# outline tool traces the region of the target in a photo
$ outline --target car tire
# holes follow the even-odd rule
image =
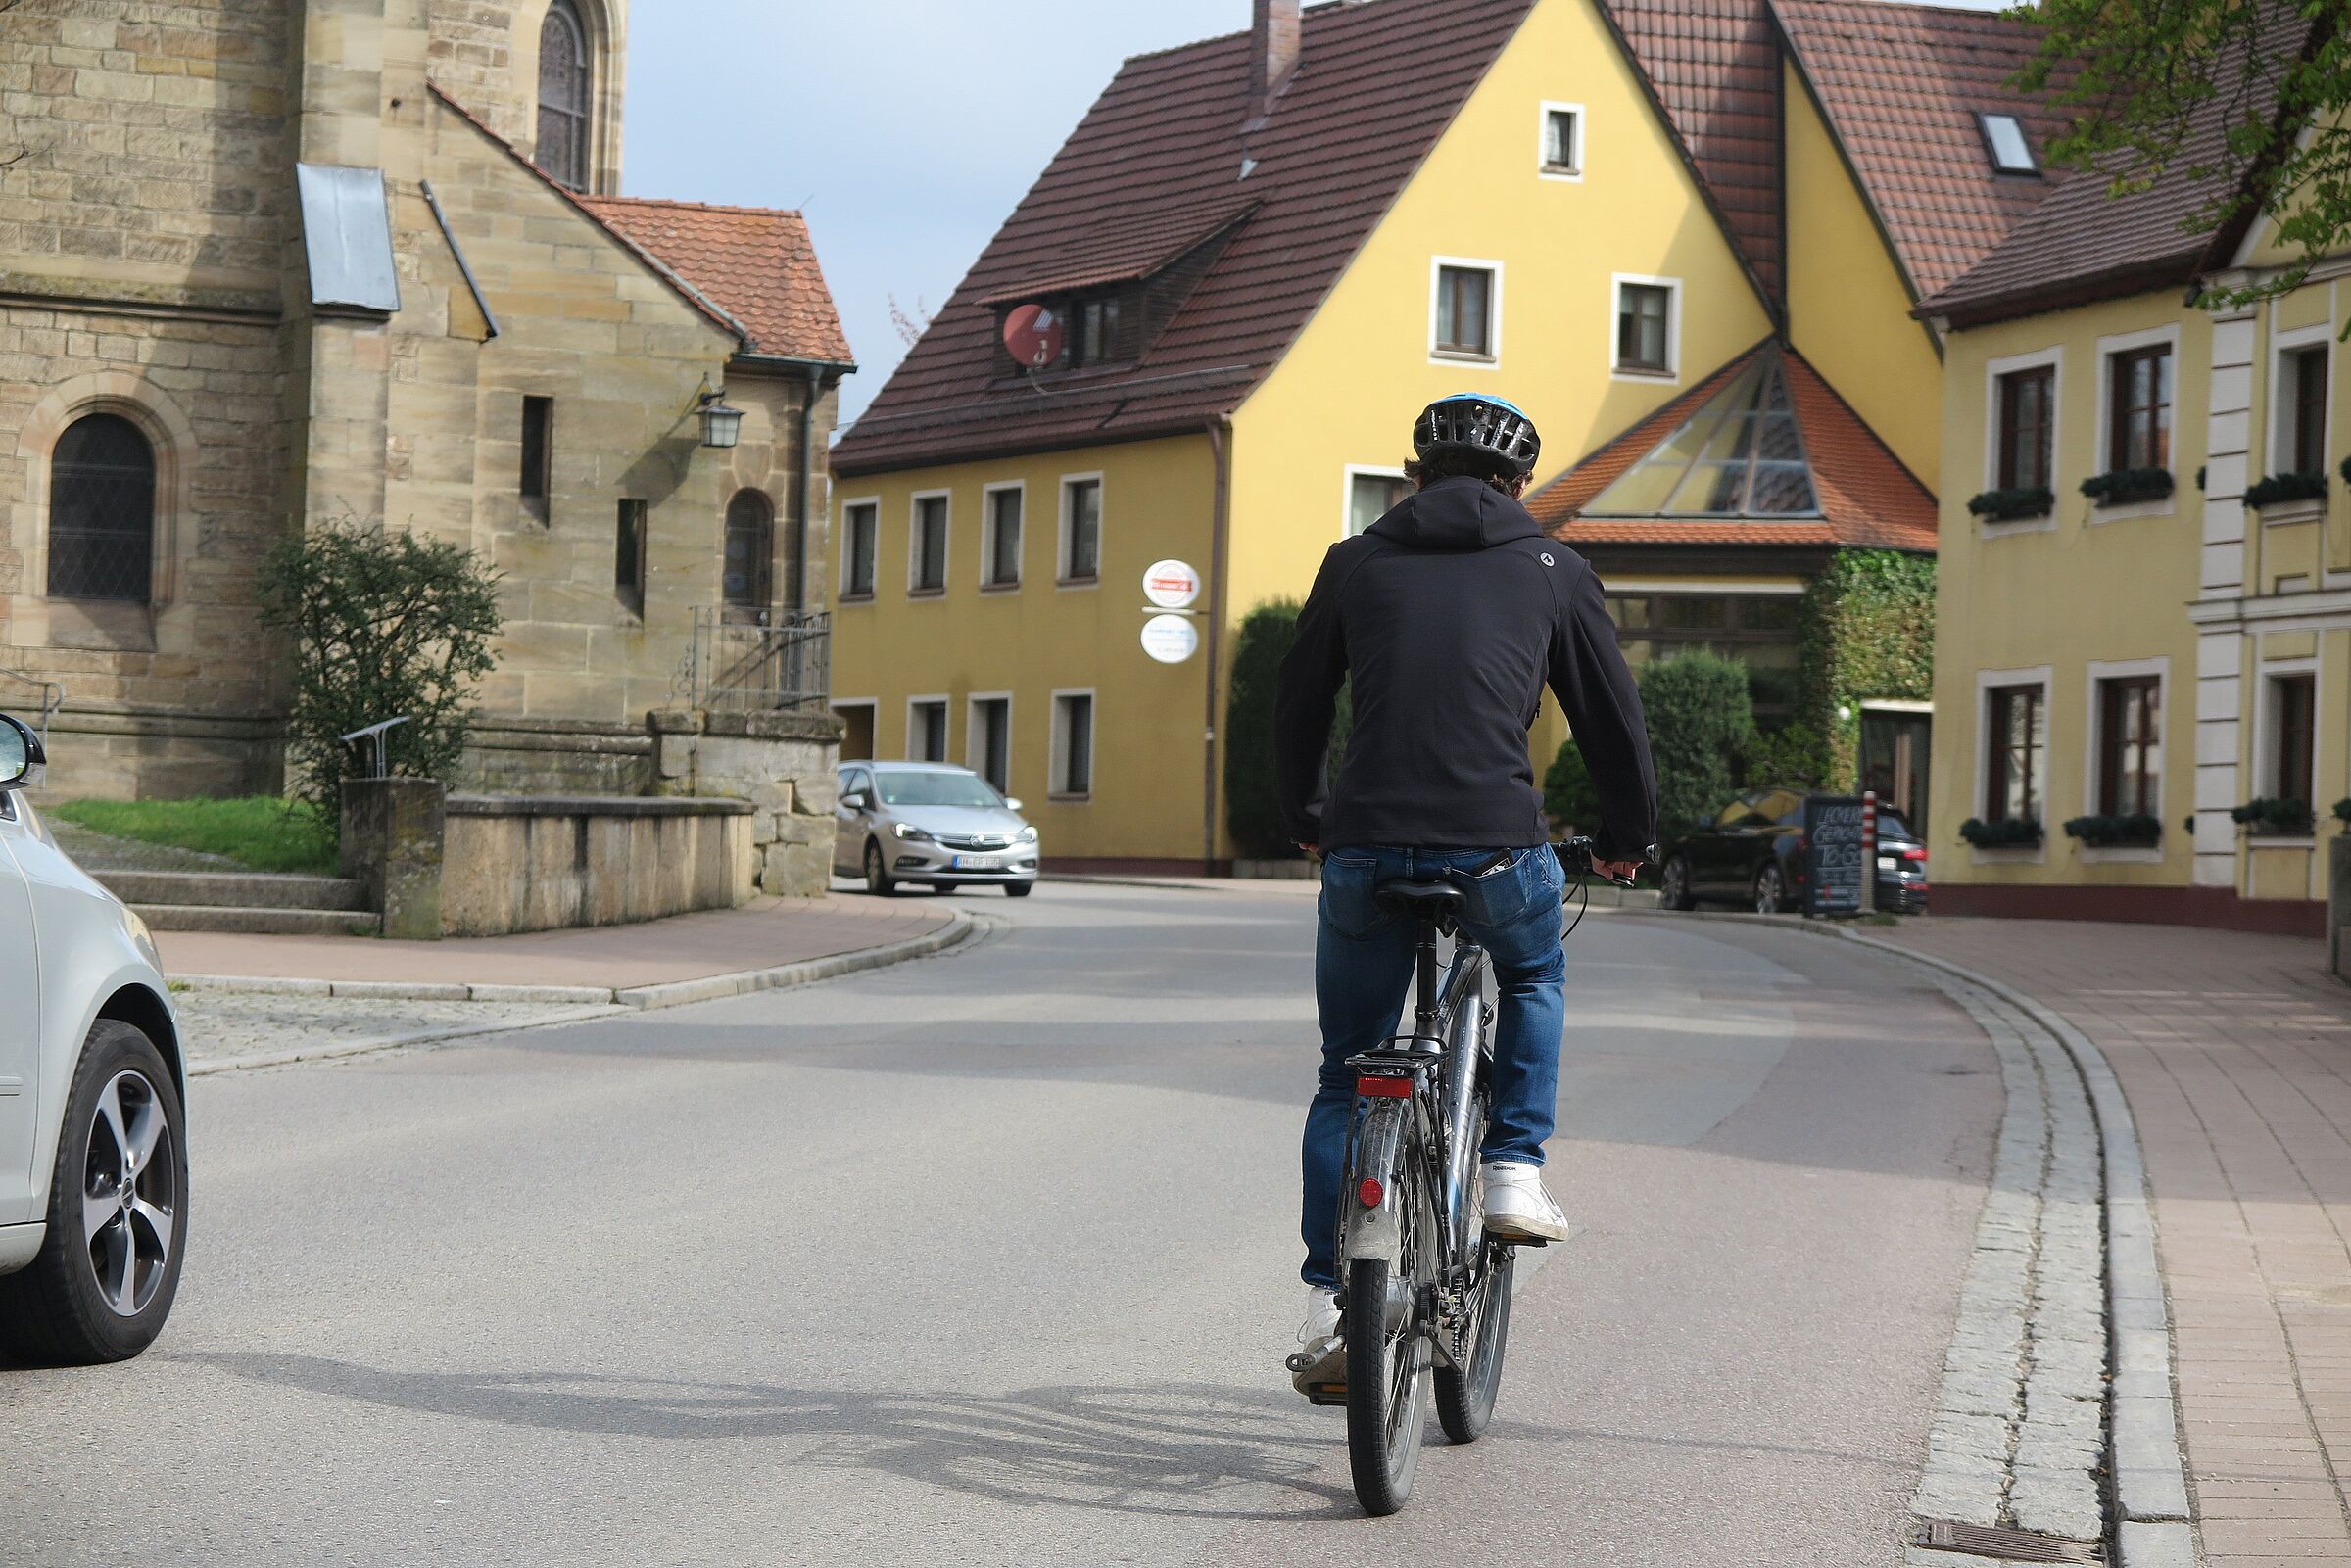
[[[1697,901],[1694,893],[1690,866],[1685,856],[1677,854],[1668,860],[1661,874],[1661,904],[1664,909],[1676,911],[1688,911],[1695,908]]]
[[[92,1026],[66,1097],[65,1118],[52,1177],[43,1247],[27,1268],[0,1280],[0,1346],[19,1358],[46,1364],[95,1364],[134,1357],[158,1337],[173,1304],[185,1250],[188,1182],[183,1110],[172,1073],[148,1035],[125,1022],[102,1019]],[[132,1157],[145,1145],[145,1164]]]
[[[1028,897],[1033,891],[1034,883],[1030,881],[1015,881],[1004,884],[1007,897],[1018,898]]]
[[[863,868],[868,892],[877,896],[888,897],[894,896],[898,885],[896,879],[888,873],[882,849],[878,841],[869,839],[864,855]]]
[[[1755,911],[1760,914],[1775,914],[1784,912],[1787,907],[1785,882],[1782,872],[1776,862],[1768,861],[1757,871],[1753,885]]]

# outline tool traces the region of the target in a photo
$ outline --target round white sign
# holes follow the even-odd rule
[[[1150,618],[1143,626],[1140,640],[1143,650],[1156,661],[1167,664],[1181,664],[1196,651],[1200,641],[1197,629],[1189,618],[1176,614],[1161,614]]]
[[[1202,590],[1201,578],[1194,568],[1181,560],[1168,559],[1153,563],[1143,575],[1143,592],[1153,605],[1170,610],[1186,608],[1196,600]]]

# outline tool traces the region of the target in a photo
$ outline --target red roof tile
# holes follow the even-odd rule
[[[741,323],[749,335],[751,352],[773,356],[847,364],[852,356],[802,215],[792,211],[708,205],[630,197],[580,196],[580,204],[608,226],[653,256]]]
[[[1758,356],[1774,351],[1770,340],[1740,356],[1528,498],[1527,507],[1554,536],[1568,544],[1808,544],[1930,552],[1937,548],[1937,505],[1934,498],[1795,349],[1782,345],[1789,394],[1801,431],[1821,514],[1819,518],[1763,521],[1674,518],[1586,518],[1580,513],[1601,492],[1670,437]]]
[[[2024,95],[2007,84],[2039,47],[2033,25],[2000,14],[1873,0],[1771,0],[1784,36],[1918,296],[1942,289],[1991,249],[2017,220],[2046,197],[2055,177],[1997,174],[1988,158],[1977,115],[2002,112],[2018,117],[2038,158],[2069,119],[2048,98]]]
[[[1360,0],[1306,11],[1299,66],[1263,125],[1248,135],[1250,37],[1235,34],[1128,61],[1011,215],[868,410],[834,451],[834,470],[843,476],[1018,450],[1038,450],[1194,429],[1235,408],[1284,353],[1528,13],[1535,0]],[[1177,239],[1170,213],[1207,219],[1248,201],[1259,204],[1137,361],[1035,377],[1001,376],[995,314],[989,304],[1135,260]]]
[[[1738,247],[1767,292],[1776,295],[1781,287],[1783,225],[1780,136],[1781,58],[1762,0],[1605,0],[1605,9],[1659,100]]]

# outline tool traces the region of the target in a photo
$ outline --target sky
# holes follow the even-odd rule
[[[891,301],[910,314],[939,307],[1126,57],[1247,27],[1250,0],[640,0],[631,8],[622,189],[628,195],[803,210],[860,369],[843,384],[841,421],[855,418],[905,352],[891,316]]]

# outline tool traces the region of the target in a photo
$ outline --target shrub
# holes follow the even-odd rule
[[[2054,506],[2054,493],[2046,487],[2021,487],[1979,493],[1968,501],[1968,508],[1971,513],[1988,521],[2000,522],[2047,516]]]
[[[1572,829],[1587,832],[1593,832],[1600,819],[1600,803],[1586,764],[1573,738],[1562,743],[1543,779],[1543,802],[1545,812],[1561,831]]]
[[[2242,496],[2243,505],[2255,509],[2285,503],[2326,499],[2328,483],[2325,473],[2284,472],[2270,475],[2246,488]]]
[[[2300,835],[2312,832],[2315,826],[2315,814],[2310,803],[2301,799],[2258,797],[2231,810],[2231,818],[2256,834],[2282,835]]]
[[[2163,829],[2162,821],[2150,813],[2111,815],[2087,815],[2069,820],[2063,825],[2065,832],[2089,847],[2146,847],[2159,843]]]
[[[462,752],[474,685],[495,665],[489,646],[502,628],[497,574],[462,546],[344,520],[282,540],[267,553],[259,578],[263,624],[292,636],[294,687],[289,726],[290,791],[330,824],[340,823],[341,785],[356,764],[341,736],[398,716],[409,720],[388,734],[387,772],[402,777],[446,778]]]
[[[1759,736],[1746,762],[1745,781],[1749,786],[1798,786],[1814,789],[1826,788],[1835,764],[1828,743],[1812,727],[1800,721],[1791,721],[1773,732]]]
[[[1992,823],[1970,817],[1959,829],[1961,838],[1976,848],[1985,849],[2031,847],[2039,845],[2043,839],[2043,829],[2039,821],[2031,819],[2007,819]]]
[[[2136,468],[2117,470],[2084,479],[2080,491],[2099,505],[2116,505],[2159,499],[2171,495],[2176,482],[2170,471],[2162,468]]]
[[[1732,791],[1738,763],[1755,750],[1756,740],[1748,672],[1744,664],[1707,652],[1689,652],[1649,664],[1641,673],[1639,684],[1648,721],[1657,777],[1660,832],[1670,834],[1689,831],[1718,807]]]
[[[2331,814],[2340,822],[2351,825],[2351,795],[2337,801],[2331,809]]]

